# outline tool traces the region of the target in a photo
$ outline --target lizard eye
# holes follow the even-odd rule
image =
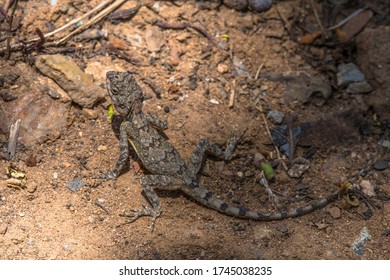
[[[119,94],[119,90],[116,88],[111,88],[111,92],[115,95]]]

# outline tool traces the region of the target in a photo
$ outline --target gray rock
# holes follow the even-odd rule
[[[67,188],[72,191],[75,192],[79,190],[83,187],[84,187],[85,183],[83,180],[76,178],[73,179],[69,181],[68,180]]]
[[[354,63],[348,63],[346,64],[341,64],[338,66],[337,81],[337,85],[340,86],[345,86],[351,83],[356,82],[361,82],[365,81],[365,77],[364,75],[358,68]]]
[[[363,82],[354,82],[348,85],[348,86],[346,90],[347,93],[355,94],[358,93],[368,93],[372,91],[373,89],[371,85],[366,81],[361,81]]]
[[[285,81],[287,90],[284,96],[286,102],[292,102],[297,101],[302,104],[304,104],[308,102],[314,93],[320,93],[325,101],[331,96],[332,92],[331,86],[327,80],[319,77],[313,77],[306,72],[298,71],[300,72],[287,72],[277,76],[269,78],[270,80]]]
[[[104,98],[106,91],[94,84],[92,78],[80,69],[75,62],[64,56],[56,54],[57,55],[41,55],[36,59],[35,66],[45,75],[52,79],[63,89],[68,93],[72,101],[83,107],[92,108],[96,102]]]
[[[283,121],[284,116],[282,112],[275,110],[270,110],[267,115],[267,117],[271,119],[275,124],[281,124]]]
[[[23,80],[15,83],[18,87],[12,91],[18,98],[11,102],[7,102],[7,106],[4,110],[0,110],[0,128],[4,133],[8,133],[9,126],[14,123],[16,119],[21,119],[21,128],[19,132],[19,142],[28,147],[30,147],[50,135],[59,136],[62,129],[66,126],[66,122],[70,105],[53,99],[46,94],[41,92],[37,83],[36,72],[31,69],[27,64],[21,63],[14,68],[19,73],[23,73]]]
[[[387,169],[389,166],[389,162],[385,160],[378,160],[374,163],[373,168],[379,171],[381,171]]]
[[[271,8],[272,4],[272,0],[248,0],[249,8],[253,10],[254,11],[259,12],[263,12]]]

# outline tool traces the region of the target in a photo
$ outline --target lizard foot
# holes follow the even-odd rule
[[[233,152],[237,144],[241,139],[248,129],[249,128],[245,128],[239,135],[238,132],[236,124],[233,128],[233,131],[232,136],[228,142],[227,145],[225,152],[225,160],[229,160],[232,158],[233,154]]]
[[[118,225],[118,227],[123,225],[128,224],[133,222],[139,218],[143,216],[151,216],[152,218],[152,222],[150,227],[153,232],[155,224],[156,219],[160,216],[161,212],[162,211],[156,211],[155,209],[149,208],[145,208],[141,210],[133,209],[131,209],[129,215],[128,213],[124,213],[120,214],[120,216],[129,218],[128,219],[128,220]]]
[[[106,174],[100,174],[92,177],[92,179],[102,179],[106,181],[108,180],[115,179],[117,177],[113,171],[110,172]]]

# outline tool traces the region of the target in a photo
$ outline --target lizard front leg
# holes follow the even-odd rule
[[[122,214],[120,215],[131,219],[121,224],[122,225],[130,223],[136,221],[139,217],[146,216],[151,216],[152,220],[151,229],[153,230],[156,219],[160,216],[161,212],[161,208],[159,199],[154,189],[165,190],[170,190],[170,191],[179,189],[184,183],[182,180],[172,177],[164,175],[144,175],[141,180],[141,185],[144,192],[148,200],[152,206],[152,208],[145,208],[140,210],[132,209],[130,214]]]
[[[161,120],[156,117],[149,114],[145,114],[146,118],[150,125],[151,125],[155,128],[160,131],[166,130],[168,128],[168,124],[167,121],[165,121]]]
[[[120,127],[119,138],[120,143],[119,152],[120,150],[119,156],[114,169],[105,175],[99,176],[97,178],[109,180],[107,179],[116,179],[120,174],[126,165],[126,163],[129,158],[129,144],[128,135],[127,130],[128,132],[128,127],[130,123],[125,121],[121,123]]]

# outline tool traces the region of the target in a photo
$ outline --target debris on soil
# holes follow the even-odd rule
[[[85,184],[84,180],[76,178],[71,179],[73,180],[68,181],[67,188],[72,191],[75,192],[79,190],[83,187],[85,186]]]
[[[358,238],[353,242],[351,246],[353,251],[358,255],[363,255],[365,246],[368,241],[371,240],[371,236],[366,226],[361,231]]]
[[[382,160],[377,160],[373,165],[373,167],[375,170],[382,171],[388,168],[389,168],[389,162],[386,160],[384,160],[380,159]]]

